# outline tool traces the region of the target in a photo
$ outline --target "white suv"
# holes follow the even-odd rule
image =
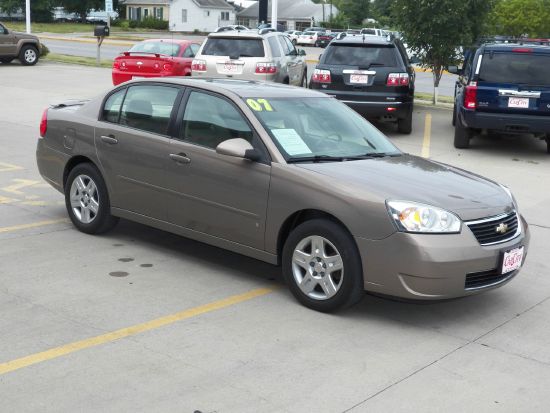
[[[303,50],[298,51],[287,36],[278,32],[271,32],[263,35],[252,32],[224,32],[220,33],[211,33],[201,47],[192,63],[192,76],[214,78],[230,78],[269,81],[307,87],[307,65],[305,61],[305,54]]]

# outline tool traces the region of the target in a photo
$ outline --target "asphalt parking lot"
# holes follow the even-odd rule
[[[89,236],[75,230],[67,219],[62,195],[44,183],[35,166],[35,150],[41,114],[46,105],[67,99],[91,97],[111,87],[110,69],[41,63],[36,66],[0,65],[0,344],[0,390],[3,412],[105,411],[252,412],[548,411],[550,374],[550,264],[546,261],[550,230],[545,214],[549,203],[550,158],[544,142],[528,137],[478,136],[469,150],[455,150],[449,109],[416,105],[412,136],[398,135],[392,125],[378,125],[401,150],[474,171],[511,187],[532,230],[531,247],[523,270],[510,284],[488,293],[459,300],[425,304],[404,303],[367,295],[359,305],[337,315],[318,314],[299,305],[284,286],[278,268],[222,250],[130,222],[121,222],[115,230],[102,236]]]

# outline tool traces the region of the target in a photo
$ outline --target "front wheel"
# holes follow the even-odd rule
[[[39,56],[38,50],[33,46],[27,45],[29,46],[23,46],[21,50],[19,55],[19,59],[23,65],[29,66],[34,65],[38,62]]]
[[[71,220],[78,230],[90,234],[97,234],[105,232],[114,227],[119,219],[110,215],[110,203],[107,188],[103,179],[99,171],[95,166],[89,163],[82,163],[73,168],[69,174],[65,187],[65,202],[68,213]]]
[[[351,235],[337,223],[323,219],[315,219],[301,224],[291,232],[284,246],[282,260],[283,274],[291,292],[303,305],[317,311],[326,312],[331,312],[354,305],[364,297],[364,290],[361,259],[355,243]]]

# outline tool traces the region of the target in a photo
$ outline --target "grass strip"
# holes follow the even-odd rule
[[[49,53],[43,60],[52,62],[72,64],[80,65],[97,67],[96,58],[76,56],[60,54],[53,53]],[[112,68],[113,60],[107,59],[102,59],[99,67],[108,68]]]

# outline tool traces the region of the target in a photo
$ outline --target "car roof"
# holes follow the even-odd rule
[[[485,51],[509,52],[515,49],[520,48],[533,49],[533,51],[544,53],[550,53],[550,46],[541,45],[530,43],[528,40],[524,43],[489,43],[484,45]]]
[[[265,98],[292,98],[309,97],[332,98],[324,93],[308,89],[270,82],[264,82],[248,80],[232,79],[206,78],[174,77],[164,77],[166,78],[142,79],[134,80],[126,83],[129,84],[149,83],[161,83],[185,86],[195,87],[223,94],[231,93],[242,98],[256,98],[260,97]]]
[[[335,38],[331,44],[336,44],[340,43],[349,44],[355,44],[376,45],[392,45],[395,43],[391,40],[388,40],[387,37],[376,36],[360,35],[347,35],[341,38]]]
[[[258,39],[262,39],[265,37],[254,31],[244,31],[232,30],[234,31],[229,31],[210,33],[207,38],[229,38],[227,37],[234,38],[239,38]]]
[[[184,44],[195,43],[199,44],[196,42],[194,42],[190,40],[181,39],[163,38],[159,38],[155,39],[148,39],[141,42],[140,43],[162,42],[167,43],[173,43],[182,45]]]

